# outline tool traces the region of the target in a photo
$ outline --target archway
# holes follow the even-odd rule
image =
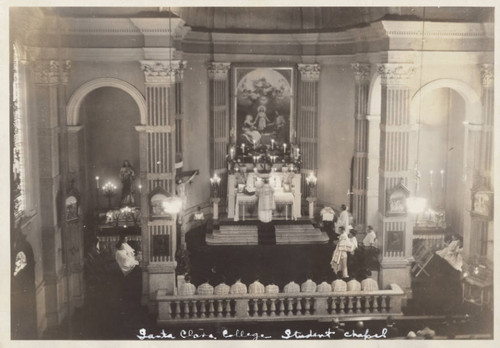
[[[478,95],[474,89],[462,81],[450,79],[440,79],[428,83],[416,92],[412,98],[410,108],[412,123],[419,125],[418,133],[416,148],[419,159],[417,160],[421,176],[420,185],[421,195],[429,199],[429,208],[446,211],[446,221],[453,231],[465,235],[469,233],[470,226],[468,210],[469,201],[468,196],[473,185],[471,171],[474,166],[474,155],[478,149],[479,143],[476,131],[480,129],[482,122],[482,105]]]

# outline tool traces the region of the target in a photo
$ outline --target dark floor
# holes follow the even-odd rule
[[[143,328],[145,333],[158,335],[163,330],[180,339],[180,330],[192,331],[193,335],[212,335],[222,339],[224,328],[230,334],[235,334],[232,338],[249,339],[254,338],[241,333],[257,333],[276,339],[281,339],[287,329],[305,334],[310,332],[323,333],[331,326],[330,322],[291,322],[241,323],[224,325],[211,324],[158,327],[155,316],[148,314],[147,308],[132,305],[120,297],[120,290],[112,275],[99,289],[93,289],[94,296],[87,296],[85,305],[74,313],[73,317],[56,330],[47,331],[43,339],[104,340],[138,340]],[[187,234],[188,249],[191,254],[191,265],[194,284],[200,282],[209,273],[214,265],[217,272],[229,278],[243,275],[243,282],[250,283],[257,274],[261,275],[261,280],[265,282],[271,278],[281,287],[292,279],[300,282],[311,270],[315,278],[332,274],[329,264],[333,248],[332,244],[316,245],[287,246],[275,245],[251,246],[207,246],[204,241],[205,231],[203,226]],[[396,331],[392,330],[389,336],[405,336],[410,331],[418,331],[428,326],[434,330],[439,338],[450,338],[456,335],[460,338],[472,338],[472,335],[493,335],[493,315],[491,311],[480,311],[474,306],[461,304],[460,281],[457,273],[449,273],[445,266],[437,261],[430,266],[430,278],[423,274],[412,280],[413,299],[409,300],[404,310],[405,317],[396,319]],[[343,329],[348,331],[353,329],[363,332],[368,328],[371,333],[380,333],[382,329],[387,326],[385,321],[365,321],[363,330],[356,322],[345,322]],[[342,338],[337,335],[329,338]]]

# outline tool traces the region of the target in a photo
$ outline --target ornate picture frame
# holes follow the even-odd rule
[[[273,141],[276,146],[293,141],[293,132],[295,128],[295,71],[293,67],[235,66],[233,70],[233,114],[231,127],[233,136],[232,143],[236,144],[239,149],[243,143],[248,148],[255,145],[270,145]]]
[[[401,181],[398,185],[389,190],[388,190],[386,198],[386,216],[402,216],[407,214],[408,210],[406,201],[409,196],[410,192],[408,188]]]
[[[484,188],[480,188],[472,191],[472,198],[471,213],[476,217],[482,218],[490,220],[493,218],[493,211],[494,197],[493,192]]]

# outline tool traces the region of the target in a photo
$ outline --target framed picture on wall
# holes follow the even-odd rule
[[[234,106],[232,127],[234,131],[235,141],[240,149],[243,143],[249,149],[254,146],[267,145],[274,145],[279,146],[285,143],[290,143],[292,132],[294,128],[294,69],[290,67],[235,67],[234,72]]]
[[[384,249],[388,252],[403,252],[404,250],[404,232],[402,231],[387,231],[386,244],[386,249]]]
[[[493,192],[483,189],[479,189],[477,190],[473,190],[472,197],[472,214],[478,217],[481,217],[487,219],[491,219],[493,216],[493,204],[494,200],[493,196]]]

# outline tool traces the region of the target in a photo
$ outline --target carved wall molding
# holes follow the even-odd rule
[[[387,85],[406,85],[411,77],[412,77],[415,71],[414,65],[411,64],[386,63],[388,64],[377,64],[377,71],[382,77],[381,83]]]
[[[71,61],[67,60],[61,61],[62,65],[61,66],[60,61],[56,60],[36,60],[33,64],[35,83],[40,84],[57,84],[59,83],[64,84],[68,84],[68,76],[71,69]]]
[[[321,68],[319,64],[298,64],[298,69],[301,75],[302,82],[303,81],[318,81],[320,77],[320,74]]]
[[[212,62],[208,63],[208,74],[210,79],[219,80],[223,80],[227,79],[227,78],[231,63],[223,62]]]
[[[482,83],[484,87],[493,87],[494,79],[494,65],[492,64],[482,64],[481,67],[481,77]]]

